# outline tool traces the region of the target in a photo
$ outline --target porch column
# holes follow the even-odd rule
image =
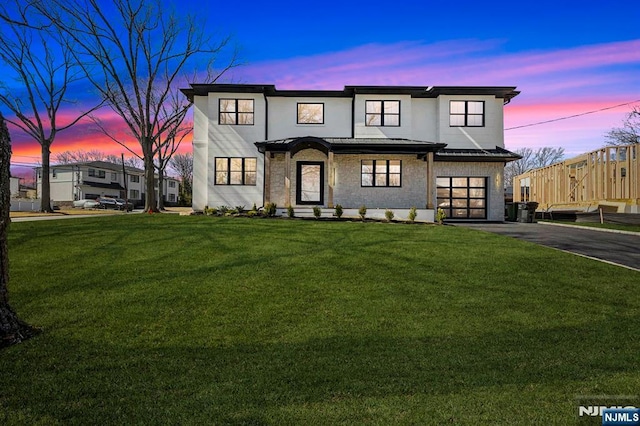
[[[334,154],[331,150],[328,154],[328,195],[327,208],[334,208],[333,199],[333,194],[335,183],[334,159]]]
[[[285,188],[285,203],[285,207],[291,206],[291,184],[290,180],[291,172],[291,154],[288,150],[285,154],[285,180],[284,184]]]
[[[267,151],[264,154],[264,194],[263,198],[264,198],[263,202],[265,205],[270,202],[270,166],[271,152]]]
[[[434,207],[433,193],[435,182],[435,178],[433,169],[434,161],[434,153],[430,151],[427,155],[427,174],[426,197],[426,205],[427,209],[433,209]]]

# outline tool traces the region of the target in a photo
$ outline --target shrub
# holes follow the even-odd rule
[[[226,215],[227,211],[228,213],[230,209],[228,206],[222,205],[220,206],[219,206],[217,210],[220,214],[225,215]]]
[[[289,218],[294,218],[294,209],[290,204],[287,208],[287,214]]]
[[[412,223],[414,222],[417,216],[417,208],[415,207],[411,207],[411,208],[408,215],[408,220]]]
[[[266,203],[264,207],[264,214],[268,217],[273,217],[276,215],[276,211],[277,205],[274,203]]]
[[[339,204],[338,203],[335,207],[335,216],[340,219],[342,217],[343,213],[343,207]]]
[[[207,215],[212,215],[214,216],[218,214],[218,210],[215,208],[210,208],[207,206],[205,206],[204,210],[204,214]]]
[[[317,206],[314,206],[313,209],[313,214],[316,219],[320,218],[321,214],[321,208]]]
[[[367,209],[365,205],[361,205],[358,211],[359,216],[364,222],[366,215]]]
[[[245,206],[241,205],[240,206],[236,206],[235,209],[238,214],[240,214],[244,212]]]
[[[444,210],[442,208],[438,208],[437,211],[436,218],[436,222],[441,225],[446,217],[446,214]]]
[[[388,209],[386,209],[385,213],[385,217],[388,222],[391,222],[393,219],[394,218],[394,214],[392,210]]]

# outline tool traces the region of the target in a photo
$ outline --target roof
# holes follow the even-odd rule
[[[347,97],[351,98],[358,94],[401,95],[409,95],[415,98],[436,98],[441,95],[489,95],[504,99],[505,104],[520,93],[515,86],[346,86],[341,90],[278,90],[275,85],[263,84],[219,84],[190,84],[191,88],[180,89],[192,102],[195,96],[205,96],[210,93],[248,93],[261,94],[272,97]]]
[[[265,151],[276,152],[285,152],[289,151],[293,154],[303,149],[310,148],[316,148],[326,153],[330,151],[337,153],[364,153],[425,154],[429,152],[434,152],[446,146],[447,144],[397,138],[323,138],[307,136],[306,137],[292,138],[256,142],[255,144],[260,152],[264,153]]]
[[[80,185],[99,188],[112,189],[122,190],[126,189],[123,186],[116,182],[108,183],[96,182],[84,180]]]
[[[449,149],[445,148],[435,153],[434,161],[476,161],[480,160],[485,161],[494,161],[505,162],[517,160],[521,158],[521,156],[517,154],[497,146],[495,149]]]

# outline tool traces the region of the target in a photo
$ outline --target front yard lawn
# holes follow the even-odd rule
[[[374,223],[219,218],[169,215],[135,215],[12,224],[10,229],[11,303],[24,320],[45,330],[25,343],[0,351],[0,424],[327,424],[574,424],[578,419],[578,398],[587,395],[638,395],[640,387],[640,312],[639,273],[509,238],[459,227]]]

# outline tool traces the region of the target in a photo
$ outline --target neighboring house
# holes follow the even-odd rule
[[[19,180],[21,180],[17,177],[10,177],[10,197],[13,198],[18,198],[20,195],[20,185]]]
[[[421,209],[432,221],[435,208],[442,207],[451,219],[504,220],[503,168],[505,163],[520,157],[504,149],[503,106],[519,93],[512,87],[393,87],[347,86],[342,90],[278,90],[272,85],[228,84],[192,84],[191,88],[181,90],[195,104],[193,148],[194,161],[193,208],[201,211],[207,206],[259,206],[269,202],[277,204],[279,208],[320,206],[328,209],[340,204],[346,210],[365,205],[369,209]]]
[[[575,210],[590,211],[602,208],[620,213],[640,213],[640,143],[626,146],[610,146],[601,148],[549,166],[532,170],[514,178],[514,201],[519,202],[533,201],[539,203],[538,209],[547,211],[562,210]]]
[[[66,202],[83,199],[94,199],[100,197],[127,198],[136,205],[143,205],[145,198],[145,185],[144,170],[132,167],[125,167],[126,177],[126,188],[129,193],[125,193],[125,178],[122,165],[101,161],[85,162],[50,166],[50,176],[51,198],[53,203]],[[170,204],[178,201],[178,180],[165,176],[163,184],[164,201]],[[38,166],[36,173],[37,192],[41,194],[42,180],[42,169]]]

